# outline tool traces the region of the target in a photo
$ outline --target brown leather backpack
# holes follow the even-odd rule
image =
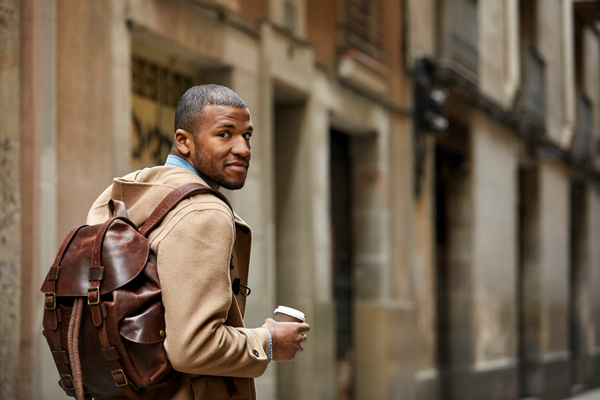
[[[159,204],[139,230],[127,217],[125,206],[121,201],[111,200],[108,205],[111,217],[103,224],[89,226],[85,225],[73,228],[62,244],[41,289],[45,296],[45,307],[43,321],[44,335],[48,342],[60,375],[59,386],[70,396],[80,399],[93,397],[98,399],[124,395],[131,399],[141,400],[140,396],[149,391],[164,386],[177,377],[167,357],[163,344],[165,333],[164,311],[155,256],[150,249],[148,235],[182,199],[201,193],[210,193],[220,198],[231,208],[225,196],[217,191],[200,184],[190,183],[175,189]]]

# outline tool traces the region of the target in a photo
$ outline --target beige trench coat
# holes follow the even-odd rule
[[[149,236],[151,249],[156,253],[165,309],[166,329],[165,349],[174,368],[183,373],[179,379],[166,387],[147,394],[144,398],[155,400],[230,399],[222,376],[232,376],[240,395],[239,400],[256,398],[253,378],[263,375],[267,367],[270,344],[267,331],[261,328],[246,329],[243,322],[246,300],[241,294],[235,295],[232,290],[232,281],[239,277],[241,284],[247,285],[251,243],[251,230],[236,214],[235,219],[227,205],[215,196],[208,194],[201,194],[182,201]],[[111,198],[124,201],[130,218],[137,226],[141,225],[160,201],[175,188],[190,182],[205,183],[194,173],[182,168],[160,166],[135,172],[114,181],[93,204],[87,219],[88,224],[100,224],[109,217],[107,203]],[[230,269],[231,254],[233,268]]]

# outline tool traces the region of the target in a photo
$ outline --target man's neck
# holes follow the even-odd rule
[[[183,168],[195,173],[198,176],[209,185],[212,189],[218,190],[219,186],[204,176],[198,171],[194,167],[189,161],[179,155],[171,153],[168,157],[164,165],[167,166],[173,166]]]

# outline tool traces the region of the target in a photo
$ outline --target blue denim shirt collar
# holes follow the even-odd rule
[[[188,170],[194,173],[207,183],[210,187],[214,189],[206,179],[187,161],[177,156],[169,154],[164,165],[165,166],[169,166],[180,167]]]

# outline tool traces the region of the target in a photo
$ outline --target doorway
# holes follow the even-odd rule
[[[306,289],[310,284],[310,276],[306,267],[311,265],[311,252],[306,250],[310,248],[312,239],[308,233],[310,229],[307,225],[307,217],[310,213],[310,203],[305,200],[310,187],[310,167],[305,160],[307,152],[305,144],[306,103],[301,99],[275,85],[273,117],[274,137],[274,186],[275,230],[276,282],[275,286],[276,304],[288,306],[302,310],[307,310]],[[307,366],[310,360],[305,357],[299,357],[292,363],[277,363],[277,398],[292,400],[310,398],[311,388],[304,384],[306,377],[310,372]]]
[[[333,290],[334,294],[336,325],[336,374],[337,400],[354,400],[354,389],[353,385],[355,369],[354,364],[353,331],[353,308],[354,303],[353,264],[352,196],[353,191],[352,182],[351,140],[349,136],[333,129],[330,133],[330,155],[331,225],[334,286]]]
[[[517,351],[518,355],[518,388],[519,398],[528,398],[536,395],[533,379],[536,366],[532,361],[536,353],[536,319],[535,310],[530,306],[536,302],[534,290],[536,272],[539,262],[539,251],[538,247],[539,235],[539,169],[536,165],[520,166],[518,178],[519,192],[518,248],[517,297],[518,323],[517,321],[518,337]]]
[[[571,188],[571,254],[569,313],[570,317],[569,326],[569,341],[572,360],[571,369],[571,393],[577,394],[585,390],[589,382],[588,367],[587,329],[589,317],[589,293],[587,289],[589,257],[588,250],[589,246],[588,225],[589,220],[587,190],[586,185],[581,181],[573,181]]]
[[[436,273],[435,291],[436,305],[436,358],[439,374],[439,391],[441,400],[450,400],[454,398],[453,375],[456,365],[469,358],[469,333],[468,329],[470,316],[468,311],[469,273],[471,258],[471,217],[469,151],[469,129],[456,123],[451,124],[446,137],[437,139],[435,153],[435,205]]]

